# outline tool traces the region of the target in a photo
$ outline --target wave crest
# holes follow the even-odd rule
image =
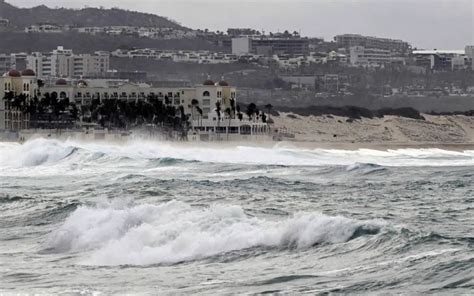
[[[72,252],[93,251],[90,257],[81,263],[88,265],[144,265],[179,262],[200,259],[228,252],[256,247],[306,248],[323,243],[342,243],[362,235],[377,233],[384,223],[379,221],[360,221],[338,216],[332,217],[317,213],[299,213],[290,218],[277,221],[273,221],[247,216],[240,206],[232,206],[214,205],[209,208],[195,208],[181,202],[172,201],[158,205],[143,204],[134,206],[114,205],[91,207],[80,207],[68,217],[62,226],[48,237],[45,247],[56,252]]]
[[[348,166],[347,171],[361,170],[370,173],[383,170],[379,166],[465,166],[474,165],[474,151],[457,152],[438,149],[403,149],[382,151],[369,149],[349,150],[322,149],[284,148],[277,145],[273,147],[258,147],[203,144],[199,145],[191,145],[159,142],[137,141],[119,144],[105,143],[85,143],[79,142],[38,139],[27,142],[23,145],[0,143],[0,167],[9,166],[36,166],[46,164],[53,164],[69,160],[77,163],[107,161],[114,164],[123,161],[150,161],[149,166],[169,166],[198,161],[210,163],[219,163],[284,166]]]

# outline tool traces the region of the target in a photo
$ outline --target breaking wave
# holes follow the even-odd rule
[[[75,210],[58,229],[49,236],[46,242],[46,249],[52,252],[92,252],[81,263],[87,265],[138,265],[167,264],[200,259],[229,252],[258,247],[270,247],[292,249],[302,249],[325,243],[343,243],[361,236],[379,233],[385,222],[375,220],[361,221],[338,216],[332,217],[317,213],[298,213],[284,220],[273,221],[247,216],[241,207],[233,206],[214,205],[208,208],[196,208],[182,202],[172,201],[158,205],[145,204],[132,206],[115,202],[93,207],[84,206]]]
[[[115,162],[125,160],[158,160],[155,165],[172,165],[192,161],[219,163],[262,165],[305,166],[326,166],[330,165],[349,166],[348,171],[363,167],[378,170],[378,166],[467,166],[474,165],[474,154],[472,150],[460,152],[437,149],[402,149],[381,151],[368,149],[348,150],[322,149],[286,148],[279,145],[272,147],[261,147],[201,144],[192,143],[182,144],[158,142],[137,141],[120,144],[102,143],[85,143],[79,142],[38,139],[27,142],[23,145],[8,143],[0,143],[0,167],[27,167],[45,165],[52,165],[69,161],[75,163],[95,162],[99,159],[106,161]]]

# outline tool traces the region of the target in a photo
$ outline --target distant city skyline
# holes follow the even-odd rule
[[[415,47],[430,49],[462,49],[469,44],[474,44],[474,0],[421,0],[413,1],[403,0],[399,1],[391,0],[335,1],[281,0],[247,1],[223,0],[219,1],[181,0],[143,0],[139,1],[121,0],[84,0],[79,3],[62,0],[7,0],[7,2],[20,7],[29,7],[43,4],[52,7],[82,8],[86,6],[110,8],[114,7],[156,14],[175,20],[184,26],[196,29],[205,29],[226,31],[226,28],[245,27],[274,32],[287,30],[301,32],[303,36],[322,37],[329,42],[337,34],[350,33],[400,39],[408,42]]]

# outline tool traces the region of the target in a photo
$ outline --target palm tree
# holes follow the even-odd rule
[[[196,109],[200,116],[201,121],[200,126],[202,126],[202,122],[203,110],[198,106],[196,106]]]
[[[226,132],[227,136],[227,142],[228,140],[230,127],[232,116],[232,111],[230,107],[228,107],[225,109],[225,113],[227,114],[229,120],[227,130]]]
[[[217,116],[218,121],[217,126],[217,128],[216,134],[218,134],[217,132],[220,132],[220,127],[221,111],[221,105],[220,101],[218,101],[215,103],[216,109],[215,109]]]
[[[240,105],[237,105],[236,108],[237,116],[240,121],[244,120],[243,119],[243,113],[242,115]]]
[[[266,110],[267,108],[267,113],[270,114],[273,107],[272,104],[269,104],[265,105]]]
[[[231,98],[230,101],[230,105],[232,110],[233,118],[235,118],[236,108],[235,103],[235,99]]]
[[[193,124],[192,124],[193,126],[193,130],[194,128],[194,109],[199,105],[199,101],[196,99],[192,99],[191,103],[192,109],[191,107],[192,120]]]
[[[247,107],[246,113],[249,118],[249,121],[253,120],[252,119],[253,114],[256,113],[257,108],[255,104],[254,103],[250,103]]]

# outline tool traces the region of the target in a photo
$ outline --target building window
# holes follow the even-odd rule
[[[210,104],[210,99],[203,99],[203,105],[209,106]]]
[[[210,96],[210,92],[208,91],[204,91],[202,95],[204,96],[202,97],[209,97]]]

